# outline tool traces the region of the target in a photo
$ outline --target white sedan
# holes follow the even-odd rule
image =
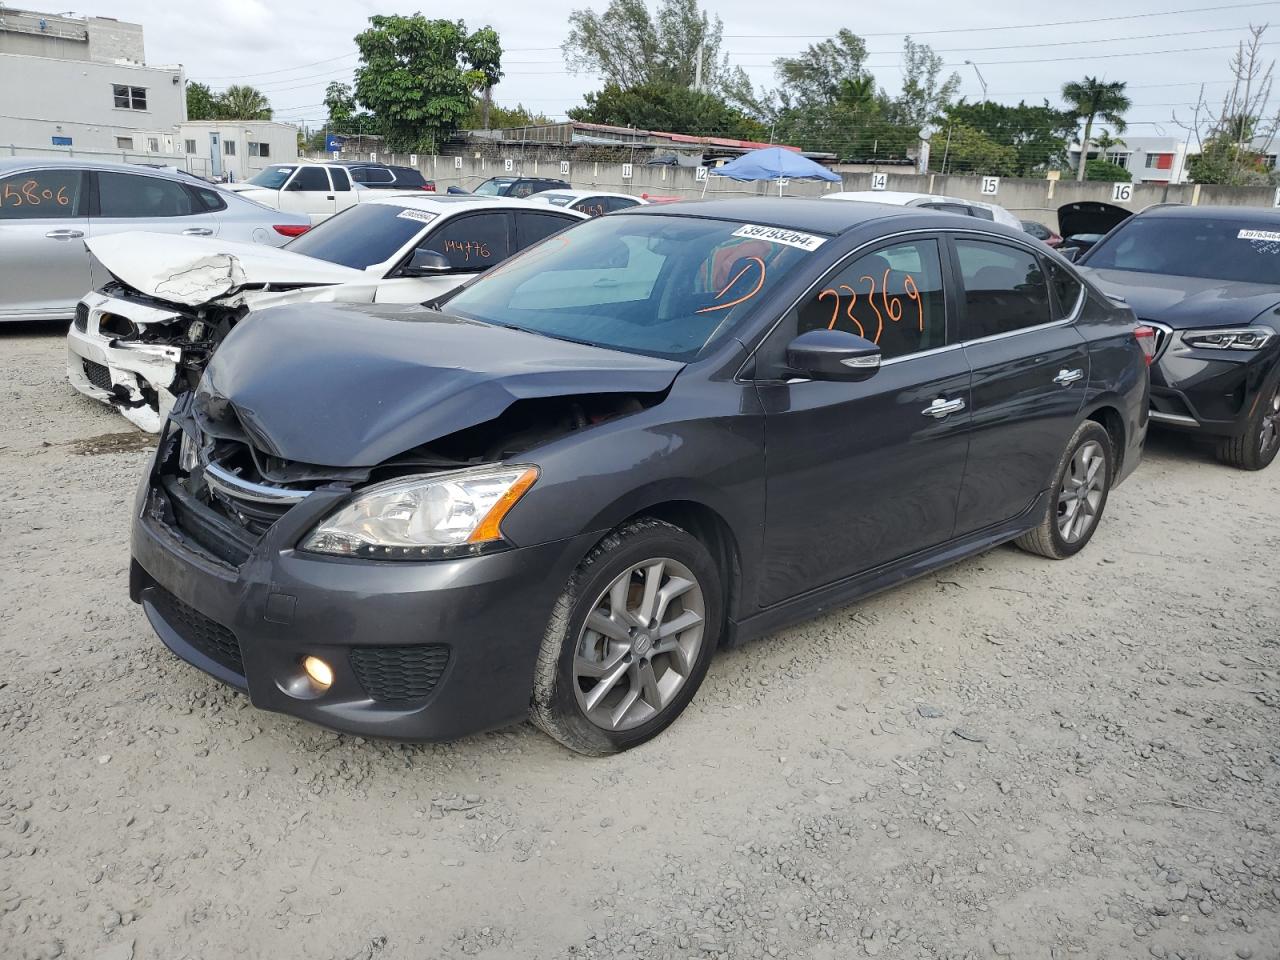
[[[626,194],[588,190],[566,189],[554,189],[532,194],[528,199],[532,201],[578,211],[592,217],[598,216],[614,211],[648,203],[647,199]]]
[[[894,191],[840,191],[824,194],[822,199],[880,203],[894,205],[912,206],[969,216],[996,222],[1022,231],[1021,221],[1010,212],[999,205],[980,201],[974,201],[945,196]]]
[[[68,335],[68,378],[82,394],[116,406],[127,419],[148,432],[159,431],[177,394],[194,386],[217,344],[246,314],[279,304],[312,301],[379,303],[418,303],[437,298],[515,253],[588,217],[580,212],[508,198],[394,196],[359,204],[329,219],[280,249],[212,239],[133,233],[86,241],[90,251],[113,280],[81,300]]]

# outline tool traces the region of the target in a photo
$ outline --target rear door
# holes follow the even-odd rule
[[[1073,323],[1076,304],[1057,306],[1050,295],[1043,260],[1028,246],[1002,237],[956,233],[950,245],[961,288],[960,330],[966,356],[973,370],[972,427],[968,463],[958,509],[957,536],[972,532],[1024,514],[1050,485],[1052,472],[1077,424],[1089,376],[1087,344]]]
[[[142,231],[207,237],[217,235],[219,222],[215,214],[197,194],[195,189],[177,180],[132,172],[92,171],[90,175],[95,185],[90,212],[89,231],[91,238],[127,231]]]
[[[464,283],[474,275],[500,263],[511,255],[513,227],[510,212],[503,210],[462,214],[451,217],[428,232],[413,249],[431,250],[444,255],[450,262],[450,271],[422,277],[405,277],[398,272],[412,257],[412,250],[404,256],[401,263],[378,287],[375,301],[386,303],[419,303],[443,295]]]
[[[968,443],[970,372],[966,357],[953,338],[942,243],[935,235],[886,241],[837,268],[806,294],[769,337],[757,360],[757,386],[766,414],[767,501],[761,603],[767,605],[867,571],[944,542],[952,536]],[[797,334],[816,329],[844,330],[877,342],[882,350],[882,366],[872,377],[860,383],[809,381],[786,373],[785,347]]]
[[[0,319],[71,319],[77,300],[90,289],[89,256],[83,242],[88,233],[89,190],[86,172],[71,168],[56,167],[12,174],[0,179]]]
[[[331,178],[333,189],[335,212],[339,212],[352,206],[358,201],[357,193],[353,189],[350,175],[347,170],[337,167],[329,167],[329,173]]]
[[[515,211],[514,215],[515,229],[513,253],[518,252],[581,221],[577,218],[555,212],[535,212]]]
[[[314,164],[305,164],[298,167],[280,191],[280,210],[308,215],[313,224],[319,223],[337,211],[335,196],[326,167]]]

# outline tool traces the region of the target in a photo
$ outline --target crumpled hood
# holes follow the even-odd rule
[[[250,315],[232,331],[211,360],[195,397],[196,409],[216,410],[228,401],[246,431],[271,453],[288,460],[335,467],[373,466],[415,447],[495,418],[516,400],[588,394],[662,391],[668,388],[684,364],[563,341],[441,314],[416,306],[356,306],[336,304],[303,304],[278,307]]]
[[[199,237],[139,232],[129,232],[85,240],[86,247],[114,277],[147,296],[180,305],[199,306],[249,286],[273,285],[304,286],[368,281],[368,273],[267,245]]]
[[[1165,324],[1175,329],[1186,329],[1246,324],[1280,304],[1280,285],[1246,283],[1108,269],[1091,269],[1086,264],[1080,268],[1104,293],[1122,297],[1139,318]]]

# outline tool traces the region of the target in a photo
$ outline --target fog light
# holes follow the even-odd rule
[[[332,685],[333,679],[333,671],[329,664],[316,656],[307,656],[303,662],[303,668],[309,678],[320,688],[326,689]]]

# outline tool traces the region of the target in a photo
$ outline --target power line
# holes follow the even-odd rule
[[[1103,23],[1157,17],[1167,17],[1190,13],[1211,12],[1280,5],[1280,0],[1259,0],[1255,2],[1217,6],[1166,10],[1120,16],[1013,25],[984,26],[930,30],[897,31],[858,34],[863,37],[914,36],[934,35],[971,32],[986,32],[1042,28],[1082,24]],[[830,39],[831,34],[811,35],[745,34],[725,34],[724,39]]]

